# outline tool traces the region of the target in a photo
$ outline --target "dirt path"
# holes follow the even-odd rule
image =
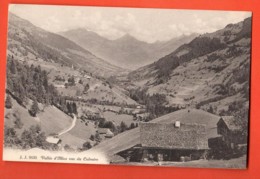
[[[75,126],[77,119],[77,118],[74,114],[73,117],[74,115],[72,123],[70,127],[62,131],[58,134],[58,136],[62,135],[68,132],[72,129],[73,129],[74,125]]]

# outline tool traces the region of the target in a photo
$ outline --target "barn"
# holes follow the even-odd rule
[[[218,132],[220,125],[219,126],[216,124],[220,124],[221,117],[207,112],[199,109],[183,109],[160,117],[153,120],[148,123],[140,123],[139,127],[124,132],[119,134],[108,140],[104,140],[98,145],[89,150],[96,151],[100,151],[106,155],[110,160],[113,164],[113,158],[116,154],[130,161],[134,161],[139,162],[147,158],[146,156],[143,156],[145,149],[148,153],[156,150],[156,152],[166,151],[164,155],[164,160],[168,160],[167,158],[169,149],[172,151],[178,151],[178,155],[183,156],[190,156],[194,159],[196,159],[194,154],[201,150],[199,157],[203,157],[203,151],[207,150],[205,146],[211,150],[215,148],[218,152],[218,147],[223,144],[222,139],[223,138],[222,134]],[[205,126],[206,141],[198,137],[198,138],[205,142],[204,144],[193,144],[198,148],[193,148],[188,145],[190,143],[182,143],[185,144],[185,148],[180,148],[172,146],[168,143],[168,147],[164,145],[164,148],[158,148],[156,144],[163,146],[159,141],[162,137],[166,136],[177,135],[174,137],[182,136],[181,133],[184,134],[183,137],[192,135],[194,131],[190,130],[185,130],[186,125],[196,126]],[[152,138],[152,129],[155,131],[157,136],[161,125],[165,125],[172,129],[171,131],[176,130],[180,130],[175,134],[169,134],[170,130],[167,132],[162,132],[159,139],[152,143],[146,143],[144,136],[147,136],[148,139]],[[180,123],[180,128],[173,127],[177,121],[181,122]],[[144,131],[144,126],[141,125],[150,125],[147,130]],[[172,160],[180,160],[179,156],[171,159]],[[155,161],[158,156],[154,155],[150,155],[152,158],[153,156]],[[166,143],[167,139],[161,139]],[[200,128],[197,132],[202,132]],[[189,142],[190,139],[184,140]],[[153,124],[157,127],[152,127]],[[147,155],[149,159],[149,155],[147,154]]]
[[[56,136],[50,136],[46,138],[46,141],[49,143],[53,144],[57,144],[57,145],[61,143],[61,139],[60,139]]]
[[[227,148],[231,149],[235,149],[238,145],[238,144],[242,144],[247,143],[247,141],[246,137],[241,136],[241,126],[237,121],[234,116],[222,116],[218,122],[217,125],[217,131],[220,136],[221,134],[221,139],[223,143]]]
[[[107,138],[112,138],[114,136],[113,132],[110,132],[112,131],[108,128],[99,128],[98,131],[99,134]]]
[[[202,158],[204,158],[208,150],[208,140],[206,134],[206,129],[205,125],[197,124],[194,123],[186,124],[177,121],[174,123],[163,124],[157,123],[140,123],[140,145],[129,149],[119,153],[122,156],[130,161],[173,161],[196,160]]]

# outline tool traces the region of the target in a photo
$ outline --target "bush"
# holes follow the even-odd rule
[[[46,137],[44,132],[41,132],[41,129],[39,125],[35,125],[30,127],[29,130],[24,130],[21,136],[21,145],[23,149],[34,148],[34,147],[45,148],[46,146]]]
[[[6,147],[10,147],[19,146],[21,142],[17,135],[16,130],[13,128],[12,128],[5,126],[4,129],[4,146]]]
[[[9,94],[6,98],[5,105],[5,107],[9,109],[12,108],[12,103],[10,95]]]
[[[20,118],[16,118],[16,120],[14,122],[14,127],[20,129],[23,127],[23,124]]]
[[[95,140],[95,136],[93,135],[91,135],[90,138],[90,140],[94,141]]]
[[[67,143],[64,147],[64,150],[68,152],[69,152],[73,151],[73,147],[72,149]]]
[[[83,146],[82,150],[87,150],[93,147],[92,146],[90,143],[90,141],[89,143],[88,141],[84,143]]]
[[[31,116],[36,117],[36,115],[39,111],[39,109],[38,104],[36,100],[34,100],[30,110],[29,109],[29,114],[30,112]]]

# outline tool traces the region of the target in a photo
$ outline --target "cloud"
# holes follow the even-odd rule
[[[95,32],[102,36],[111,39],[115,39],[120,37],[127,33],[130,34],[140,40],[150,42],[167,40],[182,35],[188,35],[192,33],[201,33],[212,32],[222,28],[231,23],[236,23],[251,15],[251,12],[227,11],[205,11],[162,9],[146,9],[124,8],[87,7],[67,6],[24,5],[23,5],[10,5],[10,11],[40,27],[49,31],[56,32],[64,31],[81,27]]]

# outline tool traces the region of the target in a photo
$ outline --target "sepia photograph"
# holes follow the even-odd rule
[[[4,138],[3,159],[7,161],[97,164],[176,167],[218,168],[247,169],[248,145],[249,129],[251,45],[252,13],[248,11],[232,11],[172,9],[77,6],[9,4],[6,68],[4,123]]]

